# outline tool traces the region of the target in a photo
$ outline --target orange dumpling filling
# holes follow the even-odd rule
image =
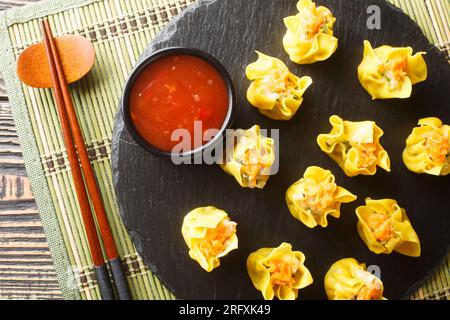
[[[312,39],[316,34],[323,33],[333,35],[333,31],[332,28],[334,23],[332,13],[328,10],[318,10],[313,3],[310,8],[305,8],[299,11],[299,16],[301,16],[301,20],[302,26],[301,30],[303,30],[304,34],[308,40]]]
[[[373,165],[378,159],[377,154],[376,156],[377,149],[377,145],[373,143],[358,143],[353,146],[357,150],[358,154],[358,163],[361,167],[366,168],[367,168]]]
[[[400,85],[402,81],[407,75],[406,71],[407,65],[407,54],[399,54],[388,60],[383,64],[379,65],[379,71],[381,75],[389,84],[389,89],[394,90],[399,89]]]
[[[392,220],[387,214],[374,212],[373,214],[368,217],[367,223],[374,237],[378,242],[382,243],[386,243],[392,238],[393,234],[393,227]]]
[[[288,69],[283,69],[279,68],[271,71],[262,81],[264,85],[264,93],[269,97],[275,100],[279,101],[291,95],[291,90],[299,90],[296,88],[296,83]]]
[[[332,207],[335,201],[335,195],[337,191],[337,184],[325,181],[315,184],[305,184],[302,196],[301,198],[295,198],[298,204],[302,209],[309,210],[314,214],[321,214],[326,209]]]
[[[204,238],[198,240],[199,242],[198,246],[203,255],[207,257],[213,257],[217,256],[223,252],[232,236],[236,233],[236,223],[227,219],[223,219],[214,229],[208,229]]]
[[[258,178],[262,175],[267,175],[267,173],[264,174],[263,169],[267,169],[271,167],[271,163],[264,163],[261,158],[256,151],[252,149],[248,149],[245,153],[245,164],[244,162],[241,170],[243,178],[248,181],[248,185],[251,187],[255,187],[258,182]]]
[[[296,281],[294,277],[299,268],[299,263],[297,259],[286,257],[281,258],[283,259],[275,259],[271,260],[267,263],[268,265],[268,269],[270,274],[270,278],[272,285],[275,285],[292,287]]]
[[[355,298],[357,300],[379,300],[383,298],[383,293],[382,286],[379,281],[379,280],[374,279],[370,282],[365,284],[358,292]]]
[[[447,162],[447,158],[450,154],[450,147],[449,138],[442,135],[436,131],[430,131],[424,134],[425,139],[424,143],[426,152],[428,156],[432,161],[440,164],[444,164]]]

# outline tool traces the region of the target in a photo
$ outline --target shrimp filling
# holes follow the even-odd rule
[[[287,255],[281,258],[270,260],[267,264],[268,269],[270,274],[270,278],[272,285],[275,285],[292,287],[296,281],[295,279],[295,275],[299,269],[300,265],[299,261],[293,255],[289,256]]]
[[[449,161],[450,153],[450,144],[448,134],[441,135],[438,131],[434,130],[427,132],[424,136],[425,140],[424,143],[426,152],[428,156],[432,161],[437,163],[444,164]]]
[[[378,158],[377,157],[377,145],[373,143],[355,143],[351,145],[357,150],[358,154],[358,165],[361,167],[366,168],[376,164]]]
[[[232,236],[236,233],[236,223],[227,219],[223,219],[215,228],[211,229],[207,229],[206,234],[203,239],[199,239],[199,243],[198,246],[200,250],[205,257],[214,257],[224,252],[230,241]]]
[[[335,200],[335,195],[337,191],[337,186],[334,182],[324,181],[317,183],[311,179],[305,178],[305,181],[301,184],[300,192],[295,194],[293,198],[297,203],[299,207],[303,209],[308,210],[315,215],[322,215],[327,208],[333,207]]]
[[[264,85],[263,93],[271,99],[279,102],[283,99],[292,95],[292,91],[298,89],[292,75],[290,74],[289,70],[285,69],[273,69],[267,76],[263,78],[262,82]],[[294,100],[299,98],[294,95]]]
[[[384,79],[388,82],[389,88],[391,90],[395,90],[399,88],[402,80],[407,75],[406,71],[407,63],[407,56],[404,54],[400,55],[397,55],[390,59],[389,59],[383,64],[379,65],[379,72]]]
[[[317,10],[313,4],[311,8],[304,8],[299,12],[298,16],[300,17],[301,25],[300,31],[302,31],[299,37],[303,40],[311,40],[316,34],[323,33],[331,35],[333,34],[333,28],[332,30],[333,21],[331,12],[327,10]]]
[[[258,183],[261,178],[266,177],[271,166],[270,159],[265,159],[264,154],[260,155],[255,149],[249,149],[245,151],[245,155],[241,171],[243,179],[247,182],[249,187],[255,187]]]
[[[369,217],[367,220],[367,224],[376,240],[381,243],[386,243],[392,238],[393,234],[393,228],[392,219],[387,214],[374,212]]]
[[[370,273],[366,271],[359,270],[358,274],[360,278],[362,278],[365,284],[360,288],[355,297],[356,300],[381,300],[383,292],[382,291],[382,285],[380,280]]]

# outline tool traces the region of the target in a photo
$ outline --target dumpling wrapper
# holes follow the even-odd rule
[[[223,221],[228,224],[236,224],[229,219],[228,214],[224,211],[211,206],[206,207],[199,207],[189,212],[184,218],[181,231],[184,239],[189,249],[189,256],[194,260],[198,262],[202,268],[209,272],[220,265],[220,258],[225,256],[231,251],[238,248],[238,239],[235,230],[226,242],[223,251],[216,255],[208,256],[203,253],[199,246],[201,239],[204,239],[207,234],[208,230],[215,229]]]
[[[406,147],[403,153],[403,160],[408,169],[417,173],[425,173],[438,176],[444,176],[450,174],[450,125],[444,125],[440,119],[433,117],[418,120],[419,127],[414,128],[412,132],[406,140]]]
[[[327,296],[329,300],[351,300],[355,299],[362,300],[386,300],[382,297],[384,289],[382,281],[372,274],[367,271],[364,263],[360,263],[353,258],[345,258],[334,263],[327,272],[324,279],[324,284]]]
[[[358,67],[358,78],[361,84],[372,97],[373,100],[378,99],[403,98],[410,98],[412,91],[412,85],[427,80],[427,65],[423,58],[424,52],[419,52],[413,55],[413,49],[410,47],[392,47],[386,45],[373,49],[369,41],[364,41],[364,54],[362,62]]]
[[[390,159],[388,154],[380,144],[380,138],[384,132],[372,121],[363,121],[359,122],[345,121],[337,115],[332,115],[329,120],[332,126],[332,131],[328,134],[320,134],[316,140],[321,149],[331,157],[343,170],[347,176],[352,177],[360,174],[365,175],[375,175],[378,166],[389,172],[390,170]]]
[[[294,217],[302,222],[309,228],[313,228],[319,225],[326,228],[328,224],[327,216],[330,215],[336,218],[340,218],[340,209],[341,203],[348,203],[357,199],[357,197],[344,188],[336,185],[334,176],[329,170],[325,170],[319,167],[313,166],[307,168],[302,178],[288,188],[286,195],[286,200],[289,210]],[[313,205],[317,208],[306,208],[300,203],[304,203],[311,207]]]
[[[298,296],[298,290],[306,287],[312,283],[313,279],[309,271],[304,265],[305,257],[303,253],[299,251],[292,251],[292,247],[291,244],[283,242],[278,248],[262,248],[250,254],[247,260],[247,271],[256,289],[262,292],[262,294],[265,300],[271,300],[275,297],[281,300],[295,300]],[[290,286],[284,286],[272,283],[271,276],[268,265],[272,262],[282,259],[290,261],[294,261],[298,268],[293,276],[294,283]]]
[[[419,239],[407,215],[405,210],[398,205],[396,200],[388,199],[374,200],[367,197],[365,206],[359,206],[356,210],[356,214],[358,218],[357,227],[358,232],[361,238],[366,244],[371,252],[378,254],[389,254],[393,251],[412,257],[419,257],[421,253],[421,248]],[[368,223],[370,216],[375,213],[387,215],[391,220],[392,236],[387,241],[381,242],[377,241]]]
[[[257,108],[260,113],[274,120],[289,120],[295,115],[303,101],[303,95],[306,90],[312,83],[312,78],[305,76],[300,78],[290,72],[286,65],[281,60],[261,53],[257,51],[258,57],[257,61],[248,65],[246,69],[246,76],[252,82],[247,92],[247,98],[251,105]]]
[[[338,39],[333,36],[333,25],[336,20],[329,9],[323,6],[316,7],[315,3],[310,0],[300,0],[297,4],[298,13],[294,16],[285,17],[284,21],[287,31],[283,39],[283,45],[290,58],[290,60],[298,64],[310,64],[328,59],[336,50],[338,46]]]
[[[271,168],[275,161],[274,140],[270,138],[261,135],[259,125],[255,125],[247,130],[236,130],[236,141],[233,148],[227,148],[225,156],[224,163],[220,165],[224,171],[233,176],[242,187],[255,188],[263,189],[271,174]]]

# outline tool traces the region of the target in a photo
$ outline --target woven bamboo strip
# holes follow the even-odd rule
[[[61,219],[64,223],[66,234],[72,249],[71,252],[75,258],[74,265],[78,268],[82,268],[83,265],[91,263],[86,258],[86,254],[82,251],[84,247],[78,238],[79,234],[84,235],[83,231],[72,232],[71,228],[83,228],[79,219],[75,220],[73,217],[72,208],[64,206],[68,202],[67,197],[67,190],[73,190],[73,186],[69,187],[67,185],[62,188],[60,186],[67,178],[51,175],[51,185],[55,188],[56,199],[59,204],[57,207],[61,208]],[[38,90],[27,88],[32,102],[26,104],[34,107],[33,111],[37,119],[36,125],[39,127],[40,137],[43,149],[40,154],[50,154],[53,152],[48,148],[53,148],[54,136],[49,131],[52,127],[54,123],[60,123],[56,120],[56,111],[52,108],[42,109],[41,105],[50,106],[54,106],[49,97],[50,95],[49,90]],[[36,35],[39,29],[36,23],[31,31],[28,24],[24,25],[25,30],[19,34],[26,35]],[[48,99],[46,103],[36,103],[44,96]],[[97,296],[87,293],[86,298],[94,298]],[[53,119],[46,121],[48,116],[53,117]],[[57,143],[63,139],[56,139]],[[60,134],[58,128],[57,132]],[[22,41],[26,41],[24,38]]]

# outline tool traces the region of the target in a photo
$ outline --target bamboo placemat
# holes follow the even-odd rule
[[[67,299],[99,299],[99,290],[93,275],[93,268],[76,198],[71,175],[68,171],[66,154],[58,119],[50,90],[34,89],[22,85],[15,75],[15,60],[23,49],[41,40],[39,18],[48,17],[56,35],[71,33],[79,34],[93,41],[97,54],[95,66],[88,76],[72,86],[74,100],[86,142],[99,183],[113,231],[134,297],[138,299],[171,299],[175,298],[144,265],[120,220],[112,182],[111,161],[111,139],[113,124],[123,86],[128,74],[149,42],[168,21],[195,0],[48,0],[29,6],[10,10],[0,15],[0,68],[5,80],[24,156],[27,172],[30,178],[63,295]],[[450,2],[446,0],[388,0],[408,14],[421,26],[429,40],[438,46],[450,61]],[[447,258],[431,279],[410,298],[416,299],[450,299],[450,257]]]

